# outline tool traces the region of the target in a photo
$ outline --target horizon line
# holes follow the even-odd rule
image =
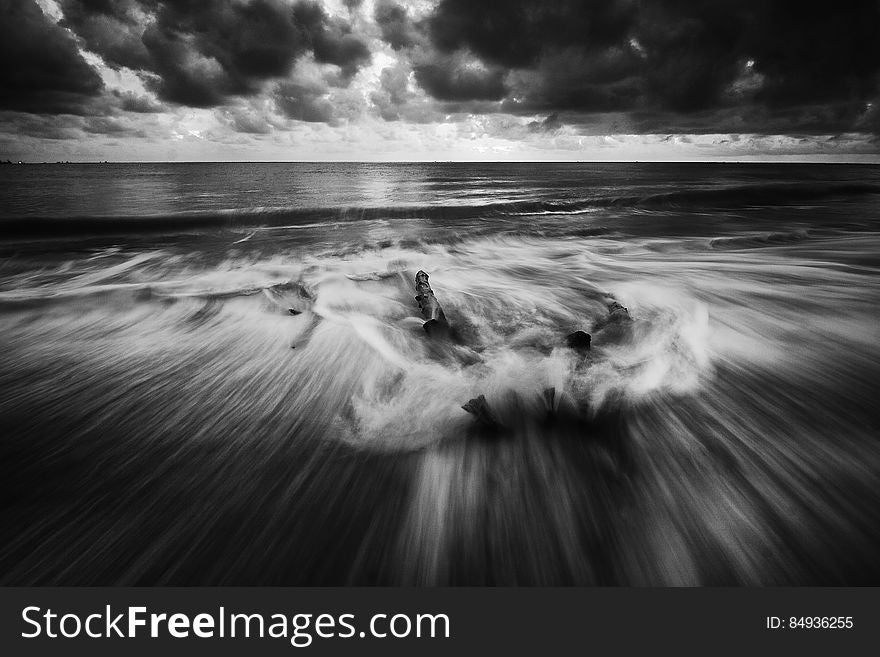
[[[454,159],[444,160],[359,160],[355,159],[321,160],[296,159],[286,160],[108,160],[42,160],[38,161],[14,160],[0,160],[0,166],[32,165],[103,164],[653,164],[809,164],[880,165],[880,154],[867,154],[861,159],[791,159],[787,158],[745,159],[688,159],[666,160],[641,159],[583,160],[552,159],[542,160],[525,159],[479,160]]]

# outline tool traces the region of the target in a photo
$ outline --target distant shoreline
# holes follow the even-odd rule
[[[398,160],[393,161],[375,160],[233,160],[229,161],[207,160],[163,160],[75,161],[38,162],[18,161],[1,161],[0,165],[45,165],[49,166],[86,165],[138,165],[142,164],[165,165],[210,164],[279,164],[348,164],[371,165],[444,165],[459,164],[464,165],[569,164],[654,165],[658,166],[674,164],[741,165],[857,165],[880,166],[880,155],[872,156],[873,160],[864,159],[852,160],[824,160],[751,159],[739,160],[505,160],[414,160],[410,161]]]

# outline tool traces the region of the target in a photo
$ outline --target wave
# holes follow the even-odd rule
[[[876,194],[880,194],[880,185],[868,183],[823,183],[814,181],[791,183],[765,183],[724,187],[696,188],[656,193],[640,197],[630,196],[614,199],[612,206],[630,206],[650,208],[690,208],[699,207],[715,209],[737,208],[755,206],[794,205],[832,198],[855,197]]]
[[[99,235],[116,236],[156,233],[169,234],[200,232],[216,229],[226,229],[288,226],[293,227],[297,225],[338,216],[338,212],[330,210],[309,210],[292,208],[272,209],[254,208],[239,210],[184,212],[164,214],[115,216],[37,217],[17,217],[0,221],[0,238],[10,239],[21,238],[45,238]],[[251,238],[247,236],[239,242]]]
[[[278,208],[253,208],[217,211],[184,212],[156,215],[51,217],[16,217],[0,221],[0,239],[69,237],[89,235],[124,235],[158,233],[169,234],[200,232],[219,229],[280,228],[321,228],[348,223],[392,219],[425,218],[440,222],[484,216],[499,216],[515,212],[517,208],[537,212],[557,208],[559,204],[547,202],[528,202],[524,203],[498,203],[467,205],[392,206],[378,207]]]
[[[616,195],[608,192],[569,200],[505,200],[471,204],[464,203],[415,205],[324,207],[267,207],[182,212],[146,215],[53,217],[18,216],[0,220],[0,240],[151,234],[186,234],[220,230],[247,231],[246,235],[234,243],[246,242],[254,236],[253,229],[301,229],[333,227],[358,222],[415,219],[425,220],[440,225],[454,225],[466,220],[485,219],[524,221],[542,216],[547,219],[593,213],[600,209],[693,210],[704,209],[726,209],[757,206],[790,206],[837,198],[849,198],[880,194],[880,185],[869,183],[840,183],[799,182],[795,183],[762,183],[723,187],[693,188],[644,194]]]
[[[760,232],[736,236],[713,238],[708,245],[715,250],[733,250],[745,248],[772,246],[794,243],[809,239],[812,235],[811,231],[803,230],[767,232]]]

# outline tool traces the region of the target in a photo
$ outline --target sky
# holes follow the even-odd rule
[[[761,160],[880,161],[880,1],[826,2],[763,0],[273,0],[0,0],[0,160],[46,161],[537,160]]]

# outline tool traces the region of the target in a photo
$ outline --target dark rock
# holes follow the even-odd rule
[[[623,306],[618,301],[612,301],[608,306],[610,320],[631,320],[631,318],[627,308]]]
[[[578,350],[589,350],[591,346],[591,335],[581,330],[578,330],[566,336],[566,343],[568,347]]]
[[[481,394],[477,397],[470,400],[462,406],[462,409],[475,416],[478,421],[486,427],[495,428],[499,427],[500,423],[492,411],[487,402],[484,395]]]

